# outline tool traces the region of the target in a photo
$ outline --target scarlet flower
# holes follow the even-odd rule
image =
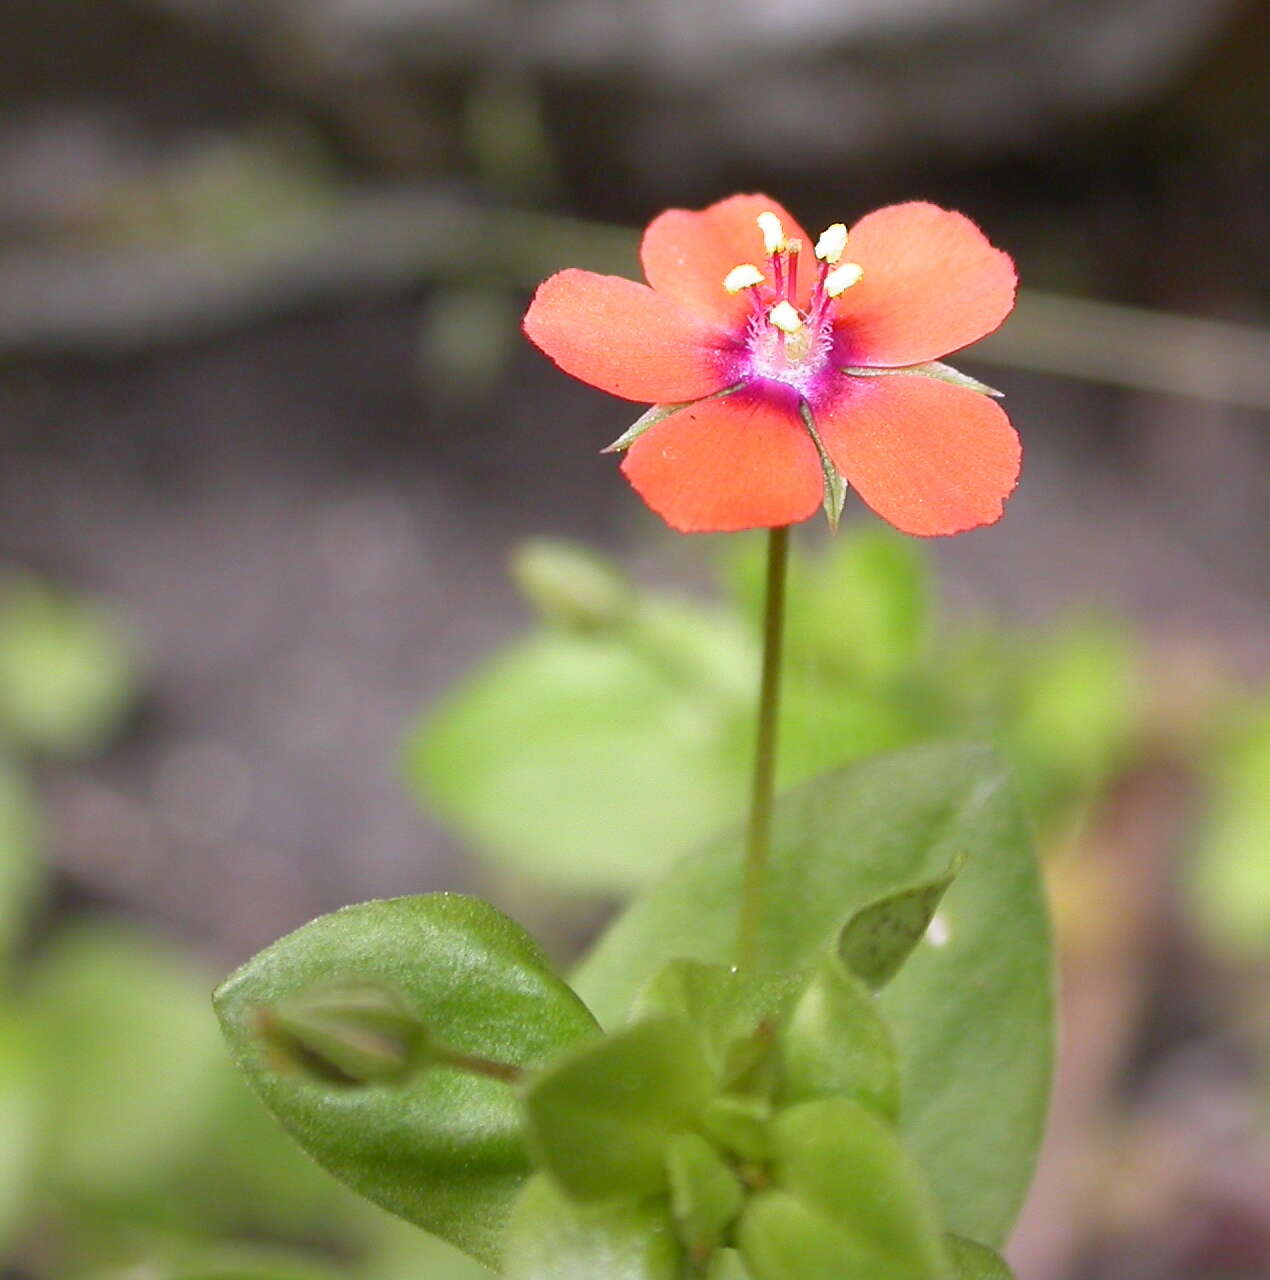
[[[654,406],[610,448],[627,450],[621,469],[646,503],[677,531],[704,532],[780,526],[808,519],[821,502],[835,524],[848,482],[877,514],[908,534],[951,535],[996,521],[1017,481],[1021,452],[1018,437],[990,389],[937,361],[997,329],[1014,305],[1016,274],[1011,260],[962,215],[917,201],[876,210],[850,228],[834,223],[814,245],[782,206],[762,195],[737,195],[699,211],[670,210],[657,217],[643,234],[641,260],[648,284],[576,269],[562,271],[541,284],[523,321],[527,336],[565,372],[613,395]]]

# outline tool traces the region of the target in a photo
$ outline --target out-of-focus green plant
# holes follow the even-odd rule
[[[0,581],[0,731],[17,749],[41,755],[76,758],[96,752],[114,734],[135,697],[135,646],[125,628],[105,609],[27,576],[12,576]]]
[[[557,543],[534,541],[517,552],[512,569],[542,619],[423,716],[407,747],[407,773],[418,794],[491,860],[566,889],[620,893],[647,882],[735,812],[748,782],[751,723],[749,686],[757,661],[763,566],[757,542],[723,564],[724,600],[706,605],[637,589],[589,552]],[[1135,646],[1122,623],[1074,618],[1037,636],[1000,627],[963,628],[936,645],[932,625],[937,606],[923,550],[912,540],[869,528],[841,536],[821,556],[796,558],[791,565],[785,685],[780,722],[780,786],[794,785],[828,768],[930,738],[968,736],[992,740],[1014,765],[1042,830],[1058,830],[1074,819],[1115,773],[1140,729]]]
[[[137,694],[136,644],[110,611],[27,576],[10,575],[0,583],[0,896],[0,1252],[38,1280],[137,1280],[323,1280],[339,1275],[378,1280],[473,1280],[483,1269],[450,1247],[400,1223],[344,1190],[297,1150],[235,1072],[206,1005],[213,978],[183,949],[124,922],[95,917],[59,920],[37,946],[28,937],[46,879],[37,806],[23,766],[34,758],[80,759],[102,748],[124,723]],[[347,1260],[333,1270],[332,1253]]]
[[[1264,959],[1270,951],[1270,701],[1263,699],[1238,709],[1230,724],[1219,727],[1207,764],[1207,803],[1189,870],[1190,899],[1201,929],[1219,952],[1234,959]]]

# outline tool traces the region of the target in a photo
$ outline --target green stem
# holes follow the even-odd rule
[[[769,530],[766,583],[763,653],[753,780],[746,857],[744,866],[737,948],[738,966],[751,970],[757,967],[760,929],[764,912],[776,755],[789,532],[788,526]]]

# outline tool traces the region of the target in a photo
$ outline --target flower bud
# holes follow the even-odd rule
[[[592,632],[615,626],[629,618],[633,601],[629,585],[608,563],[584,549],[562,541],[532,538],[517,549],[511,561],[512,574],[522,593],[545,620],[568,630]]]
[[[311,987],[261,1010],[258,1016],[261,1035],[278,1069],[308,1075],[327,1084],[354,1086],[400,1081],[412,1072],[435,1062],[437,1055],[427,1031],[393,990],[372,982],[347,982]]]

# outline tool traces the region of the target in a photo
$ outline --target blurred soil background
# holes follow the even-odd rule
[[[770,190],[814,229],[898,199],[925,197],[967,212],[1015,256],[1032,297],[1003,335],[964,363],[1003,391],[1026,446],[1024,479],[1002,525],[931,548],[948,611],[1045,624],[1075,608],[1112,610],[1140,628],[1161,720],[1184,715],[1218,681],[1264,683],[1270,650],[1268,294],[1270,290],[1269,6],[1220,0],[296,0],[7,0],[0,21],[0,551],[4,564],[105,602],[137,637],[142,696],[115,742],[95,760],[40,768],[55,892],[45,923],[83,906],[127,914],[225,968],[315,914],[359,898],[477,884],[462,843],[422,812],[402,781],[401,743],[418,711],[525,621],[505,565],[517,540],[546,532],[608,548],[644,581],[702,586],[712,540],[675,540],[654,524],[599,450],[634,415],[562,376],[518,337],[517,320],[533,281],[570,262],[630,271],[635,229],[666,205],[698,206],[736,190]],[[1270,1275],[1270,1096],[1246,1016],[1269,1005],[1264,964],[1222,967],[1181,923],[1173,858],[1194,801],[1164,752],[1141,761],[1099,819],[1116,899],[1073,1018],[1051,1159],[1014,1251],[1023,1280]],[[1117,305],[1065,311],[1069,298]]]

